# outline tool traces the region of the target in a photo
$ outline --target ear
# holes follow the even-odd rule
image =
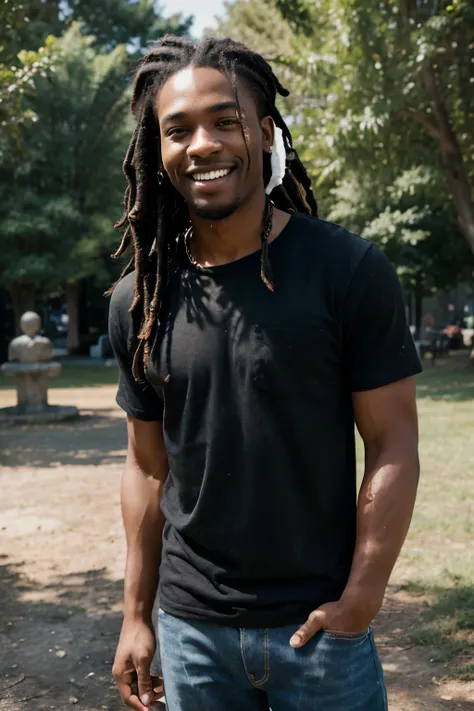
[[[262,147],[263,151],[267,153],[271,153],[271,148],[273,144],[274,140],[274,133],[275,125],[273,119],[269,116],[265,116],[267,117],[262,118],[260,123],[262,132]]]

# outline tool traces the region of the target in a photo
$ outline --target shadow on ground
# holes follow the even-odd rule
[[[123,708],[111,680],[111,669],[114,651],[121,624],[120,604],[123,583],[109,580],[104,570],[85,570],[64,577],[56,583],[41,587],[27,577],[22,564],[11,564],[4,555],[0,559],[0,598],[2,602],[0,636],[0,711],[16,711],[75,708],[79,711],[107,710],[118,711]]]
[[[45,468],[63,465],[79,466],[90,465],[100,465],[114,463],[121,464],[124,460],[124,453],[126,446],[126,427],[123,418],[109,416],[117,410],[111,409],[94,410],[94,415],[82,415],[79,420],[46,426],[0,427],[0,465],[12,467],[40,467]]]
[[[472,622],[472,615],[464,605],[473,600],[474,590],[472,586],[461,585],[450,588],[439,587],[428,590],[413,584],[401,587],[390,586],[384,607],[376,622],[376,630],[379,648],[384,666],[385,677],[391,698],[397,700],[397,709],[429,708],[433,711],[440,709],[473,709],[474,695],[473,677],[469,676],[470,684],[464,684],[458,674],[459,670],[468,667],[474,659],[474,648],[472,644],[472,635],[469,630],[459,630],[463,620]],[[431,636],[423,633],[429,628],[436,632]]]
[[[427,646],[430,650],[431,658],[435,661],[445,662],[451,674],[461,679],[474,682],[474,584],[456,575],[447,576],[447,586],[437,584],[428,586],[410,582],[401,589],[422,601],[424,606],[410,635],[411,640],[421,646]]]

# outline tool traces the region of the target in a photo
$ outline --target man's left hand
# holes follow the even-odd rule
[[[337,632],[350,634],[357,634],[368,629],[379,609],[368,608],[366,604],[362,605],[352,604],[349,605],[341,599],[341,600],[324,604],[309,615],[308,619],[290,639],[290,646],[297,648],[301,647],[305,644],[320,630]]]

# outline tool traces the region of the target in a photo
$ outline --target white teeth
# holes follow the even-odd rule
[[[207,181],[216,179],[224,177],[228,175],[231,171],[230,167],[229,169],[223,169],[216,171],[211,171],[206,173],[196,174],[193,175],[193,180],[201,182],[202,181]]]

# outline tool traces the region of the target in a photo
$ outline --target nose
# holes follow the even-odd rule
[[[189,157],[194,158],[192,157],[206,158],[213,154],[222,150],[222,145],[215,135],[204,127],[199,127],[194,133],[191,141],[188,147],[187,152]]]

